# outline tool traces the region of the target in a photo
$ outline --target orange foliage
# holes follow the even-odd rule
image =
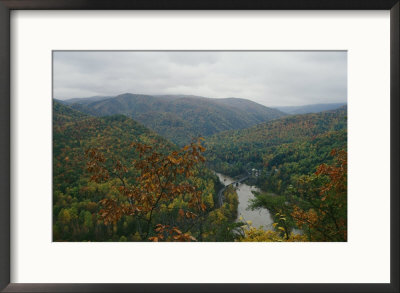
[[[291,214],[298,227],[306,227],[308,231],[314,231],[310,234],[311,240],[322,241],[332,240],[339,241],[347,241],[347,152],[343,150],[332,150],[331,155],[335,157],[335,165],[330,165],[322,164],[317,168],[315,181],[317,178],[325,179],[325,183],[320,186],[315,187],[317,190],[303,190],[299,188],[300,192],[308,194],[304,197],[304,201],[308,204],[308,208],[302,208],[295,205]],[[305,186],[311,186],[308,180]],[[312,195],[317,193],[317,197]]]
[[[178,241],[180,242],[197,241],[194,237],[187,233],[183,233],[176,227],[171,227],[168,225],[157,224],[156,227],[155,232],[157,232],[157,236],[150,237],[149,240],[154,242],[158,242],[160,240]]]
[[[112,177],[119,179],[120,184],[117,189],[124,200],[108,197],[100,201],[103,207],[99,212],[105,224],[115,223],[124,215],[135,216],[147,222],[148,229],[143,237],[151,241],[169,240],[176,241],[192,241],[196,239],[190,235],[182,232],[178,228],[159,224],[153,227],[153,213],[158,209],[162,203],[167,204],[176,198],[181,197],[189,198],[188,206],[192,211],[179,210],[179,216],[194,219],[198,216],[194,211],[203,212],[206,208],[201,197],[201,192],[189,182],[193,176],[196,165],[205,161],[201,153],[204,151],[200,141],[194,142],[178,151],[174,151],[169,154],[164,154],[154,151],[151,146],[140,143],[132,143],[140,158],[132,162],[132,166],[138,173],[135,184],[127,184],[124,174],[129,170],[118,160],[113,160],[112,166],[108,165],[105,156],[96,149],[90,149],[85,153],[89,159],[87,163],[87,170],[92,173],[91,180],[97,182],[106,181]],[[155,232],[157,236],[147,237]]]

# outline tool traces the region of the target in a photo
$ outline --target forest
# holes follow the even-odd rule
[[[142,117],[136,112],[125,113],[121,110],[134,103],[136,109],[141,98],[124,96],[116,100],[108,98],[67,102],[53,100],[53,241],[196,241],[219,242],[246,241],[347,241],[347,106],[318,113],[290,115],[262,106],[261,110],[251,103],[234,99],[229,101],[229,107],[220,101],[221,108],[213,107],[216,103],[197,105],[199,97],[167,97],[168,103],[160,102],[161,96],[150,100],[157,112],[147,111]],[[225,188],[215,172],[237,178],[248,176],[247,181],[259,188],[248,206],[249,210],[268,209],[273,218],[273,229],[263,229],[238,216],[238,188],[231,184]],[[171,103],[182,106],[180,111],[173,113],[169,110]],[[235,113],[240,107],[244,109],[235,122]],[[209,112],[205,118],[197,119],[205,112]],[[223,117],[217,111],[227,111]],[[190,125],[180,124],[177,120]]]

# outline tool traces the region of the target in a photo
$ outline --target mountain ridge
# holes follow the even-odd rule
[[[347,103],[320,103],[316,104],[310,104],[298,106],[288,106],[272,107],[290,115],[303,114],[316,113],[321,112],[338,109],[339,108],[345,105],[347,105]]]
[[[203,97],[186,95],[166,95],[156,96],[125,93],[115,97],[89,102],[87,100],[79,101],[69,104],[71,107],[84,113],[96,116],[105,116],[117,114],[121,114],[126,115],[143,124],[168,139],[179,145],[183,145],[189,143],[191,139],[200,136],[209,136],[222,131],[234,129],[242,129],[250,127],[257,124],[282,117],[286,115],[281,111],[267,107],[245,99],[232,98],[222,99],[215,99]]]

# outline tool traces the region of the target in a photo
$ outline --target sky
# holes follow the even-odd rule
[[[173,94],[193,95],[214,98],[223,98],[232,97],[248,99],[266,106],[295,106],[322,103],[336,103],[347,102],[347,53],[343,51],[337,52],[310,51],[306,52],[282,51],[275,52],[269,51],[157,51],[129,52],[107,51],[55,51],[53,57],[53,97],[60,100],[96,96],[114,96],[125,93],[156,95]]]

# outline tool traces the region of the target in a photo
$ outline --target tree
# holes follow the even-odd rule
[[[109,181],[115,183],[114,187],[118,192],[118,196],[110,196],[103,198],[99,203],[103,206],[99,214],[106,225],[115,224],[124,216],[133,216],[139,225],[138,232],[142,240],[159,241],[165,240],[180,241],[192,241],[196,239],[186,231],[181,231],[178,226],[184,226],[189,221],[193,222],[207,208],[201,197],[201,193],[193,182],[197,166],[205,160],[201,153],[204,151],[200,139],[177,151],[165,154],[157,151],[147,144],[135,142],[132,146],[138,154],[139,158],[133,161],[130,166],[123,165],[119,159],[108,158],[95,147],[85,151],[88,158],[87,169],[92,175],[91,180],[97,182]],[[180,207],[176,217],[172,219],[164,219],[163,223],[156,223],[155,218],[162,211],[174,208],[173,203],[176,199],[187,202],[186,208]],[[136,171],[137,177],[129,180],[125,176],[132,167]],[[166,224],[164,220],[169,220],[170,224]],[[170,214],[174,215],[172,210]]]
[[[329,154],[334,157],[332,164],[322,164],[318,166],[315,173],[310,175],[302,175],[297,178],[297,182],[294,186],[290,185],[286,190],[286,194],[279,196],[262,193],[256,194],[255,198],[250,206],[253,209],[262,208],[266,208],[273,213],[273,217],[275,221],[274,226],[275,230],[280,237],[290,241],[292,228],[299,228],[309,241],[347,241],[347,155],[346,151],[333,149]],[[246,235],[246,238],[251,237],[259,239],[273,239],[275,234],[268,233],[268,235],[261,233],[261,231],[250,229]]]
[[[333,165],[322,164],[317,169],[316,173],[311,176],[305,176],[299,181],[299,185],[297,189],[297,194],[299,198],[298,205],[295,205],[291,215],[299,227],[306,231],[311,241],[347,241],[347,152],[343,150],[339,151],[333,149],[330,154],[335,157]]]

